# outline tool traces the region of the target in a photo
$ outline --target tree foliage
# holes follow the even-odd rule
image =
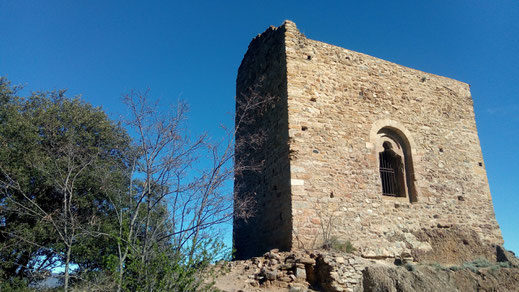
[[[102,255],[110,251],[109,238],[93,235],[110,230],[114,225],[111,219],[112,210],[107,201],[109,194],[103,187],[108,184],[124,187],[128,178],[124,172],[126,165],[125,156],[130,144],[129,137],[121,127],[110,121],[104,112],[85,103],[78,98],[70,99],[65,97],[64,91],[36,92],[25,98],[16,96],[16,88],[11,87],[7,80],[0,79],[0,154],[1,220],[2,224],[0,242],[3,277],[31,277],[40,272],[51,270],[66,261],[67,250],[80,270],[103,269]],[[105,180],[104,173],[112,172],[110,183]]]
[[[93,283],[104,285],[100,290],[134,291],[198,291],[211,289],[210,275],[218,272],[213,264],[216,259],[226,258],[225,249],[215,232],[215,226],[232,218],[232,192],[227,191],[225,184],[232,177],[233,139],[213,144],[204,136],[193,138],[186,134],[185,125],[187,106],[181,101],[167,112],[161,112],[145,93],[130,93],[123,99],[131,115],[122,122],[115,123],[99,108],[94,107],[78,98],[67,98],[64,91],[35,92],[26,97],[18,96],[20,88],[11,85],[5,78],[0,78],[0,290],[24,289],[55,272],[60,270],[66,292],[72,287],[85,287],[89,290],[97,290]],[[201,156],[211,165],[204,169],[194,167]]]

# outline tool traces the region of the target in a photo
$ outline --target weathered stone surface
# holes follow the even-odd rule
[[[287,250],[300,248],[309,249],[321,247],[331,235],[343,243],[350,241],[362,254],[372,258],[400,258],[403,253],[420,250],[424,253],[431,252],[431,246],[413,235],[424,228],[448,230],[457,226],[477,233],[483,243],[501,245],[503,241],[494,213],[474,117],[473,103],[469,84],[406,67],[363,54],[309,39],[299,32],[294,23],[288,21],[278,28],[271,27],[252,41],[238,71],[237,86],[238,104],[258,95],[262,97],[276,96],[268,108],[253,112],[255,120],[237,132],[237,140],[251,134],[265,134],[266,139],[259,145],[237,148],[237,161],[246,164],[265,161],[261,171],[238,174],[235,181],[238,198],[248,198],[256,202],[256,216],[246,221],[237,218],[234,223],[234,241],[238,259],[260,255],[272,248]],[[399,179],[402,198],[383,195],[379,164],[384,140],[398,141],[394,149],[401,154],[402,167],[394,169],[405,172],[405,179]]]
[[[277,275],[277,270],[266,270],[265,273],[266,279],[269,280],[275,280]]]
[[[245,57],[238,71],[237,84],[237,123],[243,123],[236,135],[237,140],[236,147],[236,158],[239,166],[261,168],[260,172],[252,171],[236,172],[235,187],[237,201],[253,201],[255,208],[253,217],[246,220],[237,218],[233,221],[233,237],[236,259],[243,259],[261,255],[274,248],[289,250],[292,246],[292,235],[289,162],[287,92],[286,85],[286,58],[284,44],[284,28],[271,28],[253,40]],[[261,104],[244,114],[244,107],[250,107],[251,104]],[[265,100],[271,100],[267,105]]]
[[[308,290],[304,287],[300,286],[291,286],[289,290],[289,292],[305,292]]]
[[[315,259],[315,264],[305,264],[303,269],[294,265],[292,270],[282,269],[282,264],[275,265],[256,271],[245,269],[253,261],[235,261],[231,267],[231,271],[216,280],[216,287],[224,291],[236,291],[239,287],[246,291],[290,291],[290,287],[299,288],[305,291],[323,291],[327,292],[348,291],[484,291],[519,291],[519,268],[513,268],[513,261],[517,260],[513,254],[503,249],[497,249],[496,253],[498,262],[487,262],[480,260],[453,266],[446,265],[421,263],[412,263],[398,266],[386,260],[368,260],[356,255],[322,250],[314,251],[312,255]],[[308,253],[303,250],[293,252],[276,252],[276,258],[283,262],[288,259],[297,261],[308,257]],[[258,258],[254,261],[270,261],[267,253],[264,258]]]
[[[306,265],[308,264],[311,265],[315,264],[315,259],[313,259],[309,257],[305,257],[298,259],[298,262]]]
[[[486,259],[487,261],[496,262],[496,248],[481,241],[479,236],[474,230],[466,229],[461,229],[457,227],[442,229],[426,229],[415,232],[416,240],[428,243],[431,249],[421,249],[415,248],[411,250],[412,257],[415,261],[422,262],[431,262],[440,263],[446,265],[456,265],[480,259]],[[404,257],[409,254],[405,253]]]
[[[446,292],[469,291],[519,291],[519,274],[517,269],[502,268],[496,270],[480,269],[477,273],[467,269],[455,271],[447,269],[440,269],[429,266],[417,266],[414,271],[409,271],[400,267],[393,267],[373,266],[365,269],[363,275],[362,291],[372,291],[376,292],[389,291],[400,291],[404,292],[419,291],[442,291]]]
[[[306,280],[306,272],[305,268],[297,267],[295,271],[295,276],[298,278]]]

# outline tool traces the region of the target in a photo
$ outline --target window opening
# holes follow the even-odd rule
[[[417,193],[414,181],[414,177],[412,153],[409,142],[404,134],[399,130],[393,127],[384,127],[377,131],[376,152],[378,154],[379,172],[382,189],[382,195],[391,197],[408,198],[411,203],[417,202]]]
[[[380,169],[380,175],[382,182],[383,195],[397,197],[406,197],[405,189],[405,185],[402,184],[405,182],[404,173],[404,169],[402,159],[403,158],[392,150],[393,146],[390,142],[387,141],[383,143],[384,151],[379,153]]]

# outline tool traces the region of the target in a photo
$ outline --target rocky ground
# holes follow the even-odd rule
[[[276,250],[272,250],[259,257],[244,261],[234,261],[230,263],[230,271],[216,280],[216,287],[223,291],[233,292],[272,291],[398,291],[406,292],[411,291],[519,291],[519,259],[512,253],[499,246],[485,246],[473,233],[455,229],[441,229],[424,231],[416,236],[431,245],[432,249],[427,252],[420,250],[399,257],[377,258],[366,258],[361,252],[347,253],[330,250],[324,250],[280,252]]]
[[[465,268],[457,268],[453,271],[451,268],[432,265],[419,265],[409,270],[402,268],[397,268],[373,266],[367,267],[363,274],[363,284],[358,291],[400,291],[404,292],[419,291],[440,291],[444,292],[473,291],[519,291],[519,269],[515,268],[505,268],[498,265],[493,265],[485,267]]]
[[[235,261],[231,263],[231,271],[218,279],[216,285],[220,290],[232,292],[247,291],[320,291],[322,287],[337,288],[341,286],[355,285],[359,283],[362,276],[362,272],[368,261],[362,258],[349,254],[344,254],[326,251],[305,252],[307,251],[283,252],[272,250],[261,257],[257,257],[244,261]]]
[[[308,252],[303,251],[291,252],[280,252],[273,250],[260,257],[245,261],[238,261],[232,262],[230,272],[217,279],[216,286],[221,290],[230,292],[277,291],[410,291],[519,291],[519,261],[512,253],[502,250],[500,261],[492,262],[483,259],[465,263],[461,265],[447,266],[436,263],[401,262],[396,264],[386,260],[366,259],[356,255],[323,250]]]

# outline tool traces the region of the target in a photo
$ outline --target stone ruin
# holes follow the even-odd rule
[[[337,292],[390,291],[412,292],[417,291],[443,291],[447,292],[470,291],[491,291],[498,292],[519,291],[519,260],[513,254],[502,249],[498,248],[497,257],[494,262],[485,261],[481,259],[447,266],[438,263],[428,264],[407,262],[396,266],[384,261],[364,258],[353,254],[325,250],[311,251],[295,250],[288,252],[281,252],[277,250],[272,250],[259,257],[254,257],[248,260],[239,260],[228,263],[230,270],[215,280],[215,285],[220,291],[233,292],[260,292],[265,291],[280,292],[284,291],[295,292],[307,292],[314,291]]]
[[[238,171],[235,178],[235,195],[238,200],[253,201],[255,211],[251,218],[234,220],[233,243],[237,260],[263,255],[273,248],[281,251],[310,250],[333,244],[351,244],[364,259],[397,258],[419,252],[426,254],[431,251],[431,243],[421,240],[419,234],[431,230],[439,231],[454,227],[474,232],[484,244],[502,245],[503,241],[495,216],[477,131],[470,86],[466,83],[402,66],[367,55],[306,38],[291,21],[287,21],[279,27],[271,27],[253,39],[238,70],[237,83],[237,119],[243,116],[243,104],[267,101],[266,105],[249,111],[253,118],[241,124],[236,135],[236,141],[249,140],[236,145],[236,165],[255,165],[258,169]]]

